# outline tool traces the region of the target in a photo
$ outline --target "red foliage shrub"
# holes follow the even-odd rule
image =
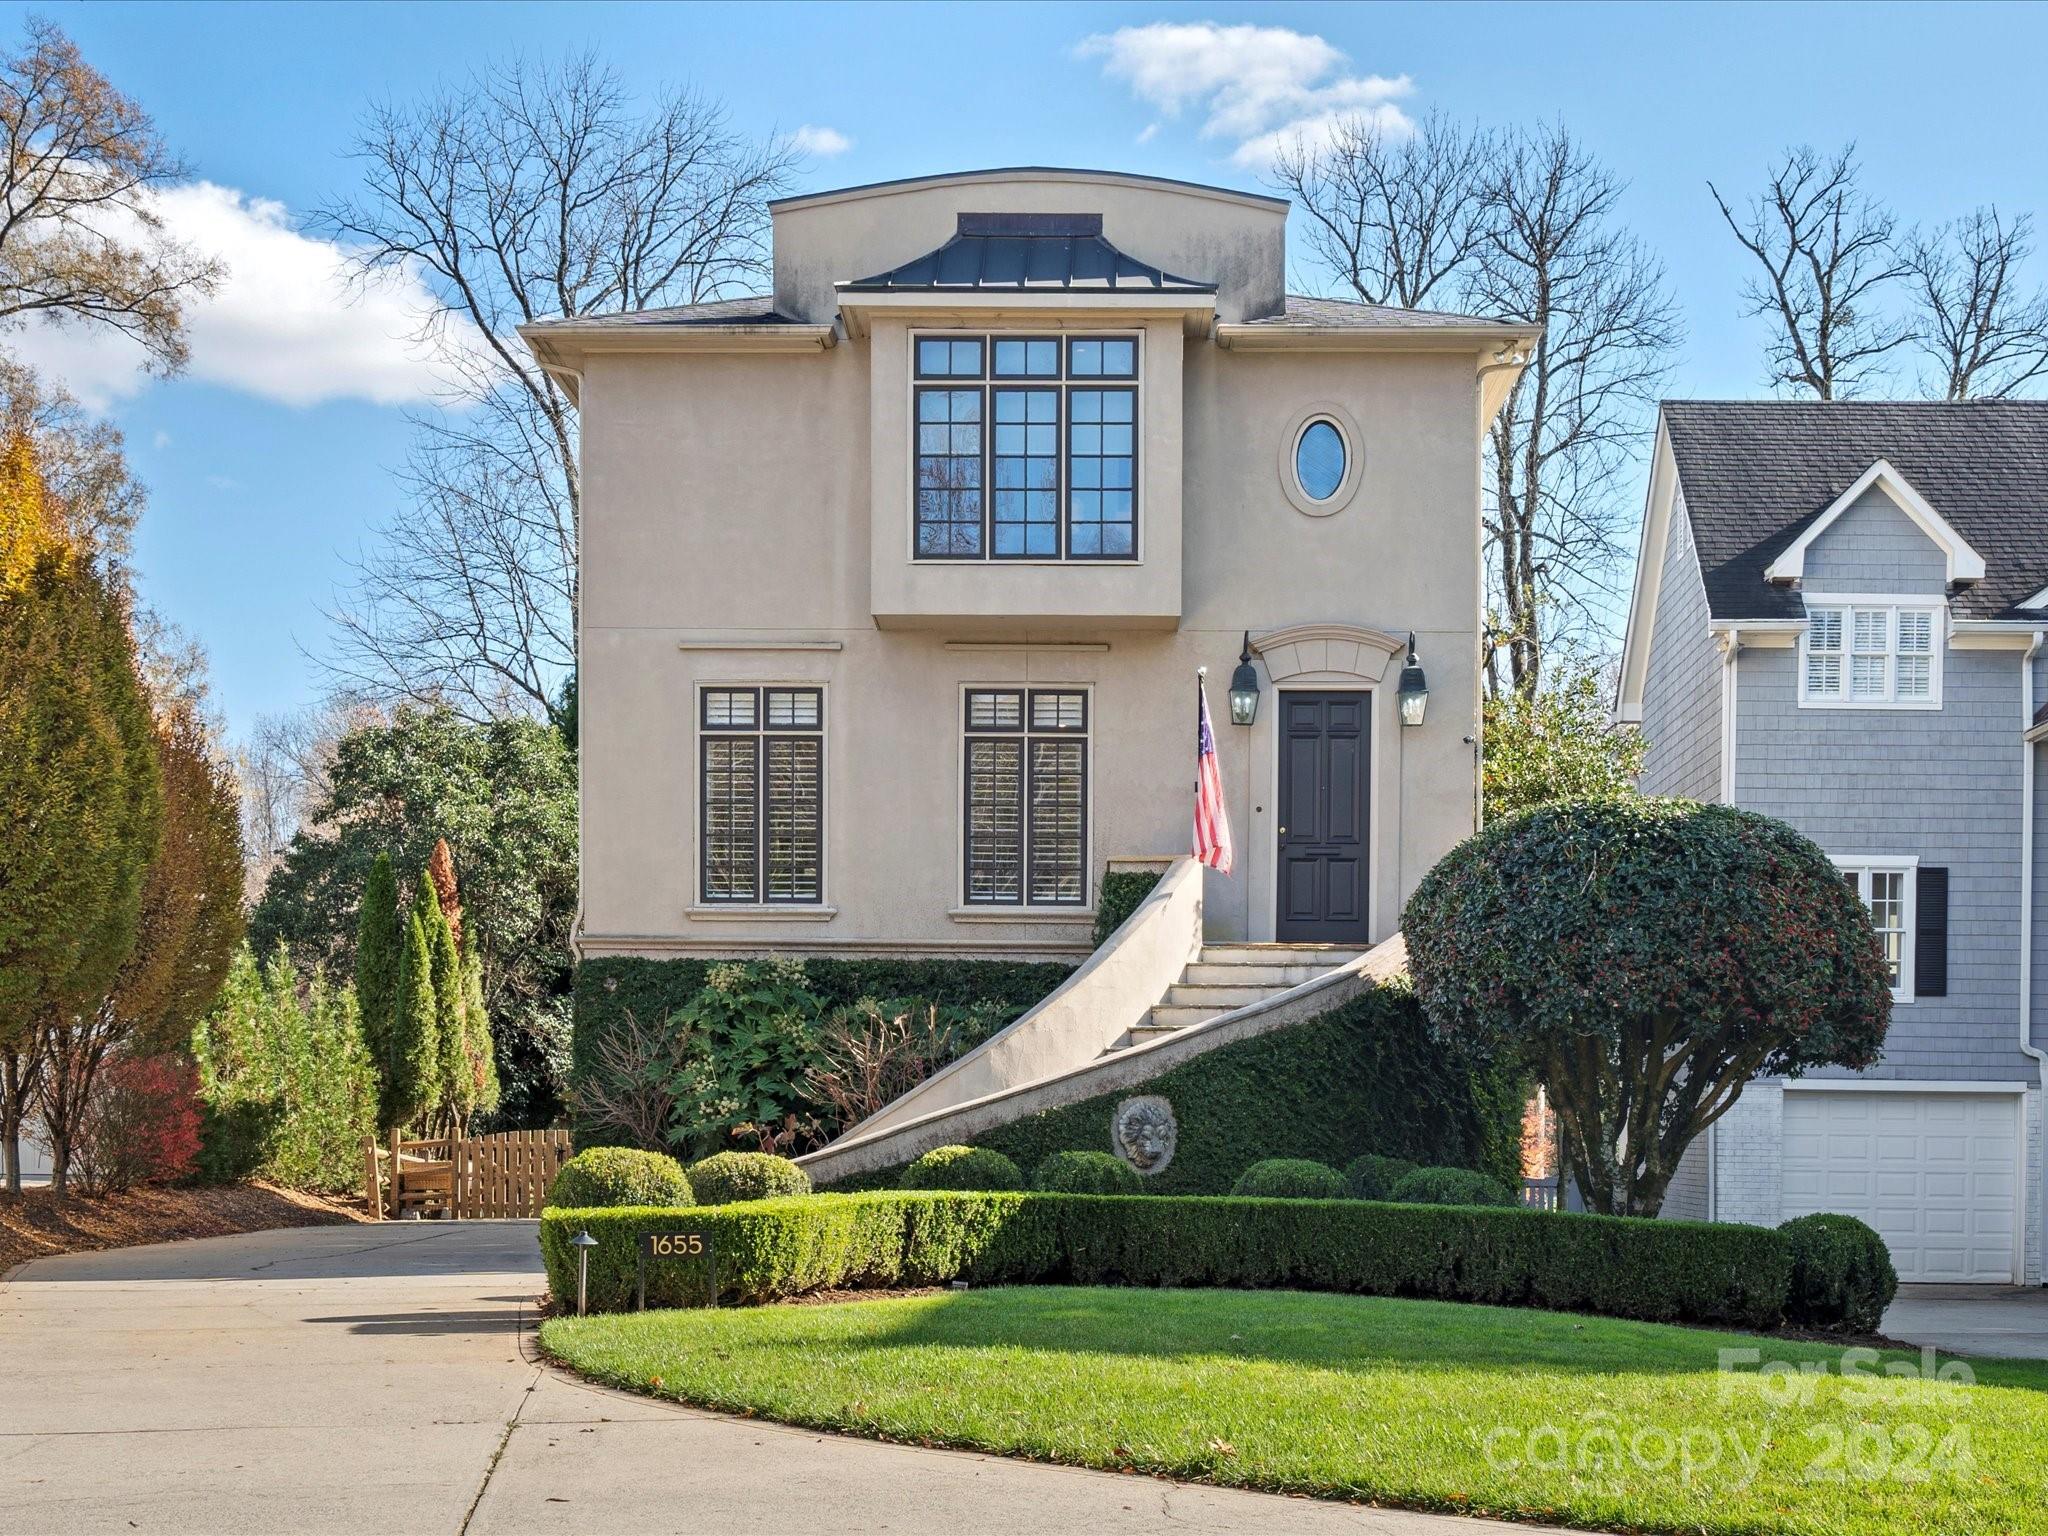
[[[89,1193],[119,1193],[140,1184],[171,1183],[191,1173],[200,1146],[200,1111],[195,1067],[182,1056],[123,1056],[110,1060],[102,1070],[86,1112],[74,1156],[80,1182]]]

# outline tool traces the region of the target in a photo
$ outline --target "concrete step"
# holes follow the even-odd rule
[[[1155,1032],[1168,1032],[1233,1011],[1229,1007],[1216,1005],[1184,1005],[1160,1004],[1151,1009],[1144,1024],[1132,1027],[1133,1035],[1149,1029]]]
[[[1162,1006],[1193,1006],[1212,1007],[1217,1011],[1229,1011],[1261,1001],[1281,989],[1262,982],[1230,984],[1199,983],[1194,985],[1184,982],[1170,987],[1161,1001]]]
[[[1366,952],[1360,948],[1316,945],[1250,944],[1204,945],[1197,958],[1197,964],[1306,964],[1325,970],[1337,967]]]
[[[1262,985],[1276,991],[1300,984],[1326,972],[1331,967],[1315,962],[1282,964],[1274,963],[1218,963],[1196,962],[1187,967],[1181,979],[1183,985]]]
[[[1124,1048],[1149,1040],[1176,1033],[1185,1026],[1178,1024],[1161,1024],[1147,1023],[1134,1026],[1127,1033],[1120,1048]]]

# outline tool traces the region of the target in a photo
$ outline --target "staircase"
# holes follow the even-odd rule
[[[1205,946],[1148,1014],[1102,1054],[1107,1057],[1136,1045],[1167,1036],[1270,998],[1349,962],[1364,952],[1360,949],[1309,944],[1235,943]]]

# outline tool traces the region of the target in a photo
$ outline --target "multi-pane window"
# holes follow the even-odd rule
[[[816,687],[707,687],[700,692],[701,775],[700,782],[701,893],[704,903],[809,904],[822,901],[823,733],[822,691]]]
[[[1909,991],[1910,961],[1909,935],[1915,870],[1911,863],[1851,862],[1837,861],[1844,884],[1866,904],[1879,939],[1895,993]]]
[[[1808,628],[1801,642],[1800,701],[1806,705],[1932,707],[1940,702],[1939,608],[1933,606],[1859,602],[1808,606]]]
[[[969,689],[965,702],[964,896],[968,905],[1083,906],[1087,898],[1088,695],[1080,689]]]
[[[1131,560],[1137,555],[1137,441],[1139,346],[1135,337],[958,336],[950,334],[915,337],[915,555],[928,559],[1018,559]]]

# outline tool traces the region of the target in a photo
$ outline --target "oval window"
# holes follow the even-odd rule
[[[1344,481],[1347,464],[1347,449],[1343,435],[1335,424],[1324,418],[1309,423],[1297,441],[1295,456],[1296,477],[1302,490],[1312,501],[1326,501],[1334,496]]]

